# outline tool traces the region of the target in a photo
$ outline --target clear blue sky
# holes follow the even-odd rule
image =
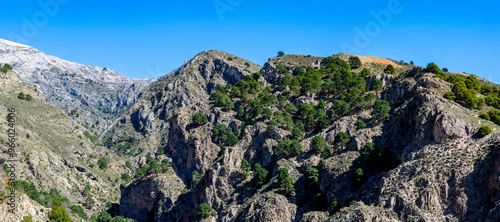
[[[500,3],[496,1],[432,1],[428,0],[340,1],[268,1],[254,0],[164,1],[112,1],[40,0],[40,2],[67,2],[58,4],[58,10],[46,9],[32,0],[3,1],[0,17],[0,38],[12,39],[12,34],[22,37],[18,41],[32,46],[44,52],[70,61],[110,68],[133,78],[148,78],[163,75],[178,67],[201,51],[215,49],[231,53],[261,65],[281,50],[288,54],[307,54],[321,56],[328,56],[344,51],[342,43],[357,47],[357,54],[375,56],[415,62],[418,66],[433,62],[452,71],[472,73],[500,84],[498,68],[498,54],[500,50]],[[390,1],[401,3],[391,14],[390,22],[382,24],[372,16],[371,11],[378,12],[390,9],[388,5]],[[368,41],[356,41],[356,27],[364,31],[368,24],[371,31]],[[26,20],[36,28],[36,32],[30,31],[27,27]],[[219,12],[214,5],[219,7]]]

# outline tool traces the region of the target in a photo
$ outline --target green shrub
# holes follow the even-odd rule
[[[278,57],[282,57],[286,54],[282,51],[279,51],[278,53]]]
[[[245,159],[243,158],[241,161],[241,168],[243,172],[243,176],[248,176],[249,174],[250,169],[251,171],[251,166],[249,162]]]
[[[366,124],[363,120],[357,120],[355,124],[355,125],[358,130],[365,129],[367,125]]]
[[[441,72],[441,68],[440,70],[439,66],[434,63],[429,63],[427,66],[427,71],[435,74],[440,74]]]
[[[87,184],[84,189],[83,194],[85,196],[89,196],[91,188],[90,185]]]
[[[128,181],[131,179],[130,175],[128,173],[124,173],[121,175],[121,179],[127,182]]]
[[[294,157],[300,155],[302,151],[302,146],[299,141],[293,140],[295,141],[285,140],[281,140],[278,144],[278,152],[277,150],[278,155],[279,155],[283,157]]]
[[[292,129],[291,138],[293,140],[301,140],[304,136],[304,132],[299,129],[299,128],[296,127]]]
[[[349,135],[347,133],[343,132],[340,132],[335,136],[334,143],[337,145],[341,147],[343,147],[347,145],[350,141],[351,139]]]
[[[33,219],[31,215],[27,215],[29,216],[24,216],[22,220],[19,222],[33,222]]]
[[[252,76],[255,81],[259,81],[260,77],[262,77],[262,73],[258,72],[254,73],[253,72]]]
[[[492,133],[492,129],[488,126],[483,125],[483,126],[480,127],[477,134],[480,138],[484,137]]]
[[[52,205],[51,211],[48,213],[48,217],[50,221],[61,222],[71,222],[71,218],[67,212],[65,208],[60,208],[60,207],[56,205]]]
[[[310,167],[307,170],[307,175],[308,175],[307,177],[309,182],[312,183],[317,183],[319,180],[319,172],[316,168]]]
[[[98,216],[97,219],[98,222],[111,222],[113,218],[112,217],[109,213],[105,211],[101,211]]]
[[[0,66],[1,67],[0,70],[1,72],[5,73],[13,69],[12,68],[9,64],[6,63],[2,68],[1,63]]]
[[[84,137],[85,136],[94,143],[95,142],[98,140],[98,137],[94,135],[91,135],[89,131],[85,131],[84,133]]]
[[[191,187],[193,188],[197,186],[201,180],[202,177],[201,176],[198,171],[193,171],[192,174],[192,184],[191,184],[192,186]]]
[[[278,182],[283,189],[284,189],[285,193],[289,195],[295,192],[295,191],[293,183],[293,179],[290,177],[289,176],[288,169],[286,168],[280,168],[278,171]]]
[[[444,94],[443,97],[447,99],[454,100],[456,99],[455,93],[451,92],[448,92]]]
[[[215,216],[216,214],[215,210],[212,209],[211,206],[206,203],[203,203],[199,205],[199,215],[204,219],[206,219],[210,217],[211,216]]]
[[[32,101],[33,99],[33,98],[30,94],[26,94],[26,98],[24,98],[28,101]]]
[[[329,208],[329,212],[331,216],[332,215],[338,211],[339,209],[340,211],[340,206],[338,202],[337,201],[333,201]]]
[[[104,170],[107,169],[108,165],[108,161],[107,158],[104,157],[100,157],[98,161],[99,168]]]
[[[491,109],[493,110],[490,110],[489,114],[491,121],[497,124],[498,125],[500,125],[500,110],[496,109]]]
[[[208,119],[206,115],[200,112],[199,112],[194,115],[193,115],[192,119],[192,123],[197,125],[200,126],[206,124],[208,121]]]
[[[383,88],[383,84],[381,80],[377,79],[373,79],[371,82],[371,89],[377,91],[382,90]]]
[[[369,69],[365,68],[360,72],[360,76],[365,78],[371,75],[371,71]]]
[[[254,165],[254,175],[253,182],[255,186],[256,187],[258,188],[259,187],[265,183],[267,178],[268,173],[269,173],[266,169],[262,168],[260,164],[258,163]]]
[[[327,145],[326,146],[326,141],[324,137],[320,136],[316,136],[311,140],[310,149],[311,151],[318,154],[324,149],[325,149]]]
[[[382,120],[389,117],[390,116],[389,113],[391,109],[389,102],[388,102],[384,100],[376,100],[374,105],[372,113],[371,112],[372,117],[376,119],[377,120]]]
[[[375,144],[370,142],[367,143],[363,146],[361,151],[361,155],[366,158],[372,153],[370,152],[373,152],[375,148]]]
[[[232,146],[238,142],[238,138],[237,137],[234,133],[231,128],[225,125],[220,124],[216,124],[213,130],[212,138],[213,138],[214,143],[218,144],[219,145],[223,145],[227,143],[228,146]]]
[[[88,217],[83,208],[79,205],[73,205],[69,206],[69,208],[71,213],[75,213],[79,215],[82,219],[87,220]]]
[[[25,94],[22,92],[21,91],[18,95],[18,98],[22,100],[26,99],[25,98]]]
[[[358,58],[360,57],[354,56],[353,56],[349,58],[349,63],[351,66],[351,67],[355,69],[361,67],[362,65],[362,63],[360,59]]]
[[[389,65],[384,69],[384,73],[389,74],[393,74],[395,73],[395,69],[394,66],[390,65]]]
[[[482,120],[483,119],[490,121],[488,120],[492,120],[491,119],[488,113],[484,112],[481,112],[479,116]]]

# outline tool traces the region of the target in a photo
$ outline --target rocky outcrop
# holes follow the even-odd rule
[[[125,187],[122,187],[121,192],[122,197],[120,200],[120,214],[133,219],[139,222],[148,221],[162,221],[160,219],[164,212],[168,212],[174,205],[180,195],[182,190],[185,186],[183,182],[173,171],[158,175],[133,182]]]
[[[290,203],[286,197],[272,193],[265,193],[254,198],[253,200],[249,201],[248,206],[242,209],[242,211],[235,221],[244,221],[267,222],[290,222],[295,221],[295,216],[297,212],[297,205]]]

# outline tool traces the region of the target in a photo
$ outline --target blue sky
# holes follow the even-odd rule
[[[109,68],[134,78],[147,78],[165,75],[202,51],[214,49],[228,52],[262,65],[281,50],[288,54],[302,54],[326,56],[349,50],[358,54],[410,61],[423,66],[431,61],[452,71],[472,73],[500,84],[497,68],[497,60],[500,49],[500,3],[496,1],[462,1],[394,0],[372,1],[299,1],[223,0],[195,1],[142,1],[138,4],[130,1],[17,0],[3,2],[0,17],[0,38],[13,40],[30,45],[44,52],[70,61]],[[391,15],[380,20],[373,16],[373,12],[380,15]],[[48,8],[38,3],[50,3]]]

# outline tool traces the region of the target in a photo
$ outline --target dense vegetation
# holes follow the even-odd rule
[[[300,158],[304,155],[318,155],[324,159],[343,151],[350,143],[352,136],[345,132],[340,132],[336,135],[333,143],[328,144],[325,138],[315,134],[330,128],[333,122],[349,115],[353,115],[366,111],[370,111],[372,119],[358,119],[355,123],[356,130],[364,130],[370,123],[378,124],[385,121],[391,114],[391,107],[388,101],[377,99],[384,87],[382,81],[376,78],[368,68],[364,68],[358,57],[350,57],[348,62],[336,57],[328,57],[323,59],[319,68],[297,66],[289,67],[277,62],[275,72],[281,77],[274,83],[264,83],[261,72],[246,76],[238,82],[217,88],[210,98],[212,104],[226,112],[236,112],[236,118],[242,122],[237,131],[235,126],[215,125],[212,136],[213,143],[223,146],[234,146],[245,136],[245,127],[261,122],[267,124],[266,136],[273,137],[278,133],[287,132],[287,137],[280,139],[274,149],[275,153],[274,160]],[[369,174],[381,169],[385,169],[389,158],[387,152],[378,148],[372,143],[367,143],[361,152],[360,167],[353,174],[353,185],[359,187],[365,182]],[[244,180],[251,174],[254,187],[258,188],[267,183],[270,177],[270,172],[259,163],[252,163],[254,167],[245,159],[241,159],[241,175]],[[276,173],[278,186],[283,193],[288,196],[295,196],[295,182],[290,176],[287,168],[279,168]],[[306,181],[309,192],[317,192],[320,171],[313,167],[305,168]],[[308,154],[304,154],[302,142],[311,137]],[[396,74],[396,69],[389,64],[384,70],[387,74]],[[342,206],[337,202],[333,202],[331,212],[337,211]],[[324,198],[317,194],[316,200],[321,202]],[[313,98],[313,101],[302,102],[305,98]],[[377,159],[380,167],[372,167]],[[284,53],[279,53],[278,58],[284,57]],[[359,73],[352,71],[359,68]]]

